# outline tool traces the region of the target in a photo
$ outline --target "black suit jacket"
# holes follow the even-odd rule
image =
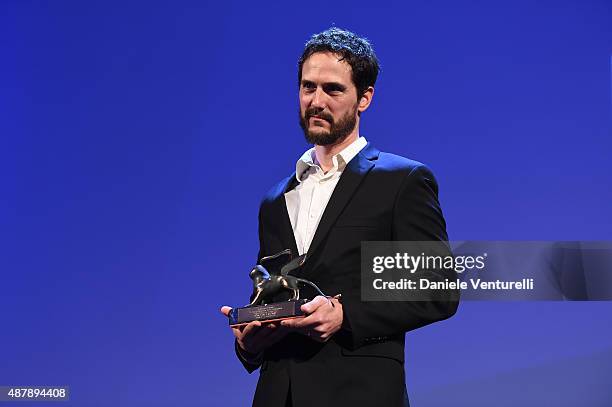
[[[449,293],[452,301],[408,302],[361,302],[360,297],[360,241],[408,240],[413,241],[447,241],[445,222],[437,199],[438,187],[433,175],[426,166],[418,162],[379,151],[368,144],[345,168],[321,218],[303,267],[293,273],[316,283],[328,296],[342,293],[345,327],[324,345],[299,334],[291,334],[267,350],[261,366],[242,362],[249,373],[260,367],[260,375],[253,403],[257,407],[284,407],[289,391],[295,407],[382,406],[391,407],[408,405],[404,371],[404,332],[453,316],[457,307],[457,293]],[[259,216],[260,258],[288,248],[298,253],[283,194],[295,187],[297,182],[293,173],[270,190],[261,204]],[[316,294],[306,286],[303,297],[313,298]],[[454,275],[440,276],[454,280]]]

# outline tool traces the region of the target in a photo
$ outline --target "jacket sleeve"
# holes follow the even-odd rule
[[[238,359],[249,373],[251,373],[261,366],[263,359],[263,352],[257,355],[249,354],[241,349],[238,344],[237,340],[235,340],[234,343],[235,352]],[[263,203],[259,209],[258,220],[259,250],[258,253],[257,258],[254,263],[257,264],[261,258],[264,249],[262,219],[262,211]],[[252,294],[250,299],[252,301]]]
[[[260,367],[263,361],[263,352],[258,355],[252,355],[248,354],[240,348],[236,339],[235,342],[235,353],[239,360],[247,371],[251,373]]]
[[[390,337],[451,317],[457,310],[459,294],[458,290],[448,290],[442,293],[437,292],[435,297],[427,301],[378,301],[362,302],[359,291],[343,299],[343,308],[346,328],[350,331],[353,347],[357,348],[371,342],[383,341]],[[404,178],[398,191],[393,207],[392,234],[394,241],[432,241],[445,242],[442,246],[448,249],[446,226],[438,199],[438,186],[433,174],[426,166],[421,165],[412,169]],[[442,282],[446,277],[450,282],[456,278],[455,271],[443,270],[428,277]],[[447,252],[450,256],[450,248]]]

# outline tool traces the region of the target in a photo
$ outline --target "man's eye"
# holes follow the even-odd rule
[[[344,90],[337,86],[330,86],[325,88],[326,93],[330,94],[335,95],[342,93],[342,91]]]

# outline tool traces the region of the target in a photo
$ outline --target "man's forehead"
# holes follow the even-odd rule
[[[311,76],[317,76],[332,77],[337,80],[340,79],[351,80],[352,68],[340,55],[330,52],[317,52],[307,58],[302,67],[302,79],[307,79]]]

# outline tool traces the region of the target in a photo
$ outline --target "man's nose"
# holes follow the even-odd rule
[[[318,87],[315,91],[311,102],[311,106],[315,108],[318,108],[322,110],[326,107],[325,102],[325,94],[322,89]]]

